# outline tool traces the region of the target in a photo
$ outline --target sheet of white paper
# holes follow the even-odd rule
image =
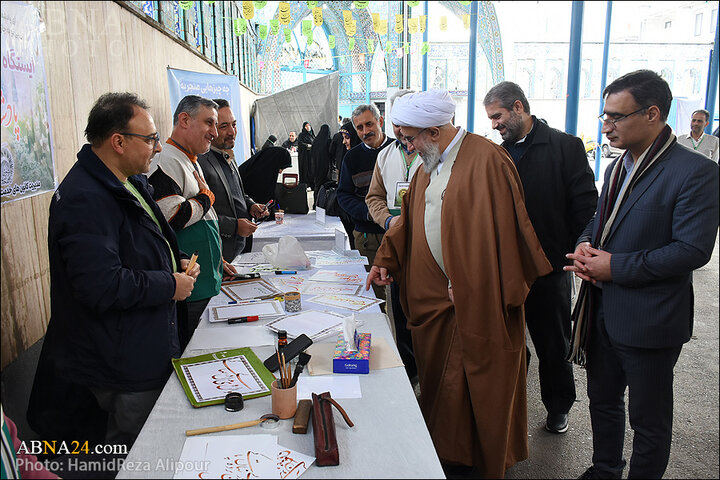
[[[267,326],[272,328],[273,331],[282,330],[286,330],[289,338],[296,338],[303,333],[309,337],[312,338],[330,329],[335,329],[339,330],[342,324],[344,316],[338,313],[312,310],[305,310],[295,315],[291,315],[268,323]]]
[[[316,273],[307,280],[314,281],[336,283],[355,284],[360,285],[365,283],[365,275],[354,274],[350,273],[345,273],[332,270],[321,270]]]
[[[361,287],[360,285],[352,284],[343,284],[324,282],[306,282],[301,288],[301,293],[308,295],[339,294],[356,295]]]
[[[253,282],[240,283],[229,285],[230,284],[221,286],[235,296],[237,300],[246,300],[279,293],[281,293],[271,288],[272,286],[263,281],[251,281]]]
[[[241,346],[245,347],[262,346],[271,346],[276,343],[277,337],[269,330],[264,326],[253,323],[241,323],[226,327],[196,329],[190,342],[187,348],[188,350],[225,349],[232,349]]]
[[[224,435],[222,436],[198,436],[188,437],[185,441],[180,458],[176,465],[174,478],[221,478],[236,479],[259,478],[281,478],[278,466],[279,452],[276,435]]]
[[[309,456],[278,445],[278,453],[277,458],[279,474],[281,479],[296,479],[302,475],[311,465],[315,461],[315,457]]]
[[[248,316],[256,316],[265,317],[277,315],[282,315],[284,311],[278,300],[268,300],[270,301],[255,302],[243,304],[220,306],[211,308],[212,311],[209,318],[210,322],[226,321],[227,319]]]
[[[297,275],[281,275],[276,278],[271,278],[269,281],[278,289],[283,292],[299,291],[301,287],[305,281],[305,277]]]
[[[214,360],[198,363],[182,365],[182,370],[187,380],[195,400],[199,402],[222,399],[230,392],[238,392],[244,395],[256,394],[270,391],[253,369],[244,355],[239,356],[218,360]]]
[[[362,398],[359,379],[359,375],[344,375],[304,376],[299,376],[297,384],[297,399],[311,399],[313,392],[317,394],[328,391],[330,392],[332,397],[336,399]]]
[[[324,208],[318,207],[316,205],[316,215],[315,222],[321,225],[325,225],[326,221],[326,212]]]
[[[338,229],[335,229],[335,245],[333,249],[337,252],[341,253],[345,251],[346,239],[346,233]]]
[[[309,299],[306,301],[310,302],[333,307],[340,308],[356,312],[364,310],[383,301],[379,299],[354,295],[328,294],[324,294]]]

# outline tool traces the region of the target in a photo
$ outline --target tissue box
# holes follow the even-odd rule
[[[369,374],[369,361],[371,342],[371,333],[361,333],[357,335],[359,338],[357,352],[347,351],[344,339],[342,332],[338,338],[335,351],[333,358],[333,373]]]

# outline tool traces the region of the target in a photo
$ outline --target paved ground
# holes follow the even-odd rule
[[[711,261],[706,266],[694,272],[695,304],[694,336],[683,348],[675,370],[675,409],[673,443],[665,478],[720,478],[719,443],[719,306],[718,287],[719,269],[718,254],[719,246],[717,240]],[[575,367],[577,401],[570,413],[570,427],[567,433],[560,435],[551,434],[543,429],[546,413],[540,400],[537,361],[532,361],[528,377],[528,405],[530,457],[507,471],[506,478],[576,478],[591,464],[592,440],[587,396],[585,370]],[[628,461],[631,453],[632,431],[626,421],[625,457]]]

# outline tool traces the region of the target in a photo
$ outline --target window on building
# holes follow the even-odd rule
[[[672,24],[672,21],[666,21],[664,25],[665,30],[666,29],[670,29]]]
[[[703,13],[697,13],[695,17],[695,27],[694,34],[695,36],[699,36],[701,34],[702,28]]]
[[[718,9],[713,9],[711,12],[711,16],[710,31],[711,33],[715,33],[717,27],[718,17]]]

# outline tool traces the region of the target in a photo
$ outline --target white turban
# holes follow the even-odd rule
[[[390,113],[392,123],[398,126],[406,126],[418,128],[425,128],[444,125],[450,123],[455,112],[456,104],[453,100],[448,92],[443,90],[429,90],[405,95],[400,97],[395,100]]]

